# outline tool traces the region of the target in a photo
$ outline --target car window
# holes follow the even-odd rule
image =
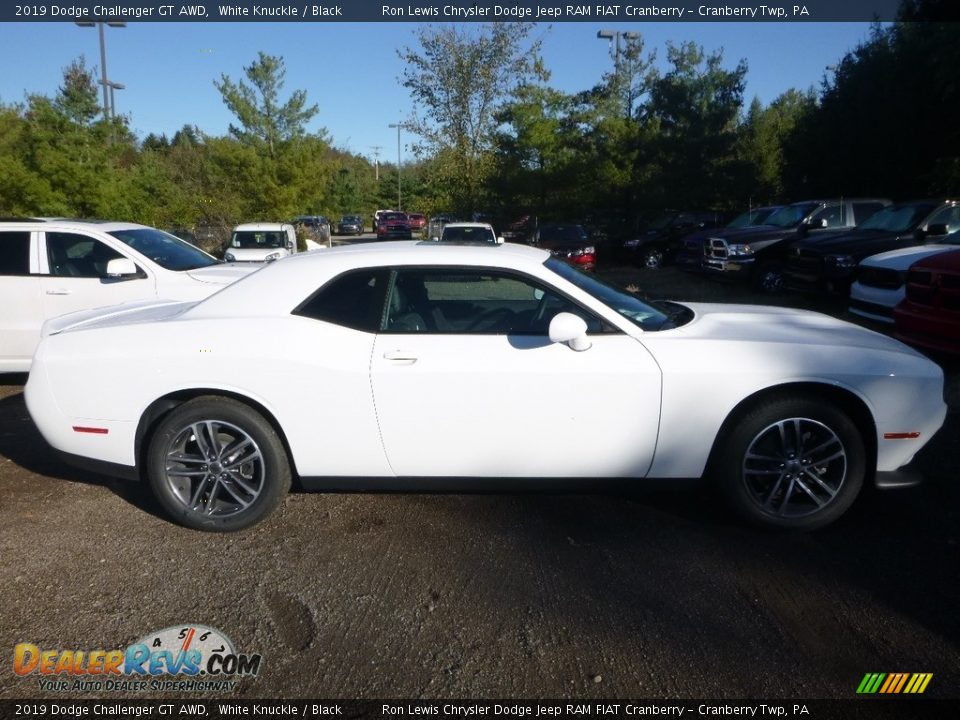
[[[482,227],[455,227],[445,226],[442,233],[441,241],[468,242],[479,242],[496,243],[496,238],[490,229]]]
[[[175,271],[186,271],[216,265],[219,261],[210,255],[175,236],[154,228],[143,227],[112,231],[109,234],[165,269]]]
[[[811,222],[815,227],[821,221],[826,220],[826,227],[835,227],[844,225],[844,207],[841,205],[833,205],[821,209],[811,216]]]
[[[327,322],[366,332],[375,332],[379,330],[383,313],[384,298],[390,274],[387,268],[375,268],[348,272],[335,278],[327,283],[294,310],[292,314]]]
[[[110,260],[125,257],[99,240],[86,235],[58,232],[46,232],[46,244],[50,275],[60,277],[105,278],[107,264]]]
[[[0,233],[0,275],[9,276],[30,275],[30,262],[29,258],[31,237],[29,231],[9,231]]]
[[[960,228],[960,206],[952,206],[944,209],[937,213],[929,220],[928,225],[943,224],[947,226],[948,233],[952,232]]]
[[[885,207],[882,203],[874,202],[853,202],[854,222],[859,225]]]
[[[499,334],[547,335],[551,319],[559,312],[569,312],[580,316],[587,322],[588,332],[603,332],[604,326],[600,319],[567,298],[532,279],[501,271],[472,268],[468,269],[445,268],[441,269],[402,269],[397,272],[391,288],[382,330],[389,333],[462,334]]]
[[[270,249],[283,247],[287,236],[285,232],[281,231],[238,231],[233,233],[230,245],[234,248],[249,249]]]

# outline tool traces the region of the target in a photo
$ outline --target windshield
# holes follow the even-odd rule
[[[916,205],[893,207],[888,207],[876,213],[860,225],[860,229],[867,230],[880,230],[892,232],[902,232],[915,228],[936,206],[932,204],[927,205]]]
[[[467,226],[469,227],[452,227],[448,225],[444,227],[441,237],[441,241],[466,242],[477,242],[496,243],[496,238],[491,229],[487,227]]]
[[[945,237],[941,239],[935,240],[939,244],[943,244],[960,245],[960,229],[951,233]]]
[[[580,225],[570,225],[568,226],[542,226],[540,230],[539,237],[540,241],[583,241],[587,239],[586,233]]]
[[[237,231],[233,233],[230,243],[230,246],[234,248],[247,249],[274,249],[283,247],[286,239],[286,233],[282,231]]]
[[[792,205],[781,208],[772,214],[766,219],[765,224],[783,228],[793,227],[799,224],[817,205],[810,202],[810,204]]]
[[[771,215],[777,209],[773,208],[761,208],[742,213],[725,226],[730,229],[734,229],[744,227],[749,227],[764,224]]]
[[[183,271],[196,269],[218,264],[218,260],[203,251],[172,235],[154,228],[137,228],[133,229],[112,231],[108,233],[165,269],[173,271]]]
[[[634,295],[623,289],[602,281],[592,274],[584,272],[556,258],[550,258],[545,262],[545,266],[646,331],[653,331],[675,327],[668,314],[644,302]]]

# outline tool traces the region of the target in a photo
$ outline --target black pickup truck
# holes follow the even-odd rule
[[[764,225],[714,233],[709,235],[704,243],[703,271],[707,274],[721,279],[748,282],[763,291],[776,292],[784,287],[783,270],[786,260],[786,250],[791,242],[809,237],[811,241],[852,229],[879,210],[891,204],[891,200],[876,198],[839,198],[802,201],[785,206],[767,218]]]
[[[958,201],[935,199],[907,202],[890,206],[877,213],[855,229],[823,240],[803,240],[793,243],[788,251],[785,279],[788,288],[804,292],[833,292],[846,295],[849,291],[859,262],[867,257],[883,252],[922,244],[929,238],[941,238],[947,234],[949,226],[957,223]]]

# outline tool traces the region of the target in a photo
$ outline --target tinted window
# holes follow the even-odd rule
[[[144,227],[110,232],[111,235],[167,270],[179,271],[191,270],[218,264],[217,260],[211,256],[177,237],[156,229]]]
[[[14,232],[0,232],[0,275],[28,275],[30,271],[29,253],[30,249],[30,231],[18,231]]]
[[[853,205],[854,219],[856,224],[859,225],[884,207],[883,203],[871,202],[855,202]]]
[[[46,232],[46,241],[50,275],[64,277],[98,278],[105,277],[107,264],[110,260],[125,257],[102,242],[86,235],[70,233]]]
[[[385,332],[449,334],[520,334],[546,335],[552,318],[559,312],[571,312],[584,318],[590,332],[600,332],[604,328],[600,320],[570,300],[530,279],[504,272],[473,269],[405,269],[398,272],[391,290],[384,325]]]
[[[330,281],[294,311],[293,314],[327,322],[358,330],[375,333],[380,327],[385,291],[389,277],[389,271],[385,269],[365,269],[344,274]]]
[[[836,227],[845,225],[845,208],[841,205],[832,205],[822,209],[812,215],[810,222],[815,226],[822,221],[826,220],[826,227]]]
[[[861,225],[861,229],[870,230],[878,230],[890,232],[903,232],[914,228],[933,210],[933,206],[927,205],[905,205],[903,206],[890,206],[876,213]]]
[[[271,249],[283,247],[287,237],[286,232],[280,231],[239,231],[233,233],[230,245],[235,248],[248,249]]]
[[[944,209],[937,213],[929,220],[928,225],[942,224],[947,226],[948,233],[960,228],[960,206],[952,206]]]

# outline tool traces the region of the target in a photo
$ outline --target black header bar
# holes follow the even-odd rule
[[[0,21],[87,22],[95,21],[152,22],[499,22],[519,20],[545,22],[781,22],[890,21],[897,19],[899,0],[769,0],[763,2],[728,0],[617,0],[607,3],[593,1],[584,4],[539,0],[235,0],[187,3],[168,0],[38,0],[34,2],[2,3]]]

